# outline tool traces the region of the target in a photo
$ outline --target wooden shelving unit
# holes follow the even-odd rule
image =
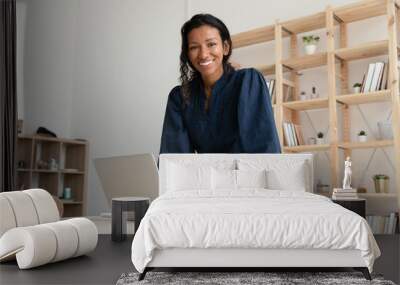
[[[41,188],[47,190],[50,194],[58,197],[62,197],[63,190],[67,187],[71,188],[72,198],[67,200],[61,199],[64,205],[64,216],[68,217],[85,215],[86,211],[87,160],[88,150],[88,144],[86,141],[47,137],[35,135],[19,135],[17,142],[17,186],[19,190],[34,188]],[[49,165],[41,165],[41,161],[48,164],[53,159],[56,161],[57,167],[53,169],[49,169]]]
[[[399,1],[391,0],[366,0],[339,7],[327,7],[325,11],[308,16],[283,22],[277,21],[271,25],[241,33],[233,36],[233,47],[238,48],[255,44],[274,41],[275,49],[275,63],[271,65],[255,67],[265,75],[275,75],[275,82],[276,102],[273,106],[274,114],[281,145],[284,152],[294,152],[325,151],[329,152],[331,186],[338,187],[339,175],[339,151],[343,151],[346,156],[351,154],[353,149],[394,147],[397,199],[400,208],[400,109],[398,60],[399,48],[397,33],[400,26],[400,22],[398,10],[400,6]],[[362,143],[350,141],[350,105],[371,104],[387,101],[391,103],[392,115],[393,140],[381,140]],[[305,145],[289,147],[283,145],[283,122],[289,121],[300,125],[299,112],[312,109],[326,109],[329,122],[329,143],[324,145]],[[369,93],[349,94],[348,62],[383,55],[388,57],[389,69],[388,89]],[[347,45],[348,31],[348,24],[353,22],[384,15],[387,17],[387,39],[351,46]],[[328,92],[328,97],[303,101],[299,101],[299,71],[316,67],[325,67],[327,72]],[[326,29],[326,50],[312,55],[298,55],[298,34],[321,29]],[[283,95],[285,85],[294,89],[294,100],[290,102],[284,102]],[[290,38],[289,58],[283,58],[283,38]],[[343,126],[338,126],[338,108],[342,110]],[[343,140],[339,141],[338,132],[342,128]],[[335,48],[335,41],[339,43],[339,47]],[[337,79],[341,84],[338,88]]]

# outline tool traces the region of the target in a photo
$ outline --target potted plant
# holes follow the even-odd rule
[[[367,140],[367,135],[365,131],[363,130],[361,130],[358,134],[358,141],[361,142],[366,142]]]
[[[316,50],[318,41],[319,41],[320,37],[318,36],[313,35],[309,35],[307,36],[303,36],[303,40],[305,51],[306,54],[309,55],[314,54]]]
[[[360,83],[356,83],[353,85],[353,89],[354,93],[359,93],[361,92],[361,88],[362,84]]]
[[[305,91],[301,92],[300,96],[300,100],[303,101],[307,100],[307,96],[305,92],[303,92]]]
[[[318,132],[317,135],[317,144],[320,144],[318,145],[324,144],[324,134],[322,132]]]
[[[389,176],[382,174],[377,174],[373,176],[373,177],[375,188],[376,193],[388,193]]]

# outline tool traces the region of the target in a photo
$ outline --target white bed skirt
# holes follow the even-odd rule
[[[365,267],[367,266],[361,256],[361,251],[355,250],[300,249],[197,249],[189,248],[185,249],[175,248],[169,249],[155,250],[153,258],[146,267]]]

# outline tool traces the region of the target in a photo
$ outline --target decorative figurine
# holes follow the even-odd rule
[[[351,186],[351,177],[352,173],[351,166],[351,162],[350,157],[347,157],[345,163],[344,175],[343,184],[343,189],[352,189]]]

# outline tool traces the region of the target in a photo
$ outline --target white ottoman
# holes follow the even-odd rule
[[[98,234],[97,229],[94,223],[88,219],[84,218],[74,218],[67,220],[59,221],[59,216],[55,202],[51,196],[47,191],[40,189],[29,189],[31,190],[8,192],[0,193],[0,212],[1,216],[0,231],[0,262],[16,258],[18,265],[20,269],[27,269],[45,264],[83,255],[95,249],[98,239]]]

